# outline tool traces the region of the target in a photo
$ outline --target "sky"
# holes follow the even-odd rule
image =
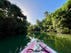
[[[45,11],[51,12],[50,13],[55,11],[57,9],[61,7],[66,1],[67,0],[10,0],[11,3],[15,4],[21,8],[23,14],[27,16],[27,21],[31,23],[31,24],[35,24],[37,19],[41,21],[46,17],[44,15]]]

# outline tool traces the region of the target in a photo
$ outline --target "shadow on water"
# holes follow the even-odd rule
[[[21,36],[10,37],[3,40],[0,40],[0,53],[17,53],[24,48],[24,47],[28,41],[27,41],[26,37],[23,36],[25,35],[19,35]]]

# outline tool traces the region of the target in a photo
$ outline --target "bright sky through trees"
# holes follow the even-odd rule
[[[52,12],[54,11],[63,5],[66,1],[67,0],[10,0],[10,1],[20,7],[25,15],[27,16],[27,19],[30,23],[35,24],[37,19],[42,20],[44,17],[44,13],[45,11]]]

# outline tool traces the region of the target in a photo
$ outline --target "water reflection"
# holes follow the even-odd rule
[[[25,39],[27,38],[21,35],[20,36],[12,37],[2,40],[0,40],[0,53],[19,53],[19,51],[21,51],[27,43],[28,41]]]

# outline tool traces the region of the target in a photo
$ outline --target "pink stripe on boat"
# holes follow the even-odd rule
[[[34,40],[34,41],[29,42],[28,46],[24,49],[20,52],[22,53],[58,53],[52,49],[48,46],[42,42],[35,39]]]
[[[33,42],[26,47],[21,53],[27,53],[28,48],[29,49],[33,49],[36,43],[35,41]]]

